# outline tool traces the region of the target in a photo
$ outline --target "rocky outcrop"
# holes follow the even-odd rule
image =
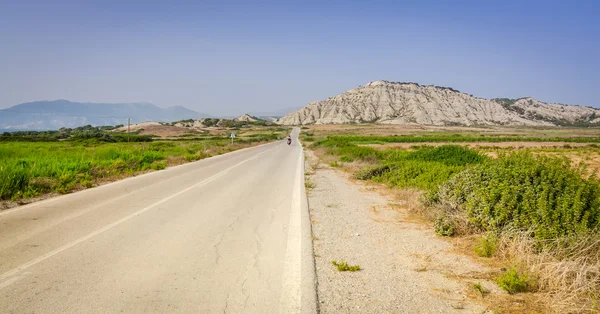
[[[586,107],[544,103],[528,98],[516,100],[504,99],[482,99],[447,87],[423,86],[416,83],[400,83],[384,81],[375,81],[327,99],[310,103],[305,107],[278,120],[279,124],[289,125],[312,124],[347,123],[419,124],[428,125],[513,125],[546,126],[572,124],[586,124],[600,123],[600,110]]]
[[[234,119],[234,121],[247,122],[255,122],[261,119],[254,117],[248,114],[245,114],[243,115],[239,117]]]

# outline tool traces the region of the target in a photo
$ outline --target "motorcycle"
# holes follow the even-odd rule
[[[292,138],[288,138],[287,140],[287,144],[290,145],[292,140],[290,139]]]

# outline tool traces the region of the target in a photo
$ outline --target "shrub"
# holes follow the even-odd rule
[[[355,174],[356,178],[364,180],[372,179],[376,181],[399,187],[415,187],[428,191],[433,190],[448,180],[455,174],[463,170],[466,165],[477,163],[481,163],[485,157],[472,150],[459,146],[446,145],[437,147],[428,147],[422,148],[414,152],[398,151],[387,151],[381,154],[381,157],[386,163],[363,169]]]
[[[545,157],[535,157],[527,153],[516,153],[507,157],[502,157],[468,169],[454,177],[441,187],[434,198],[434,202],[442,204],[444,208],[464,212],[470,223],[481,230],[496,231],[508,228],[519,230],[529,230],[533,228],[533,236],[538,239],[549,239],[576,233],[585,233],[599,226],[600,218],[600,186],[595,178],[583,179],[583,169],[572,169],[568,159]]]
[[[453,145],[443,145],[436,147],[427,147],[411,153],[406,158],[413,160],[432,161],[440,162],[441,163],[452,166],[465,166],[469,164],[475,164],[483,162],[485,157],[473,150],[461,146]]]
[[[453,175],[464,169],[460,166],[449,166],[438,162],[434,162],[415,160],[407,160],[382,166],[378,169],[373,167],[371,171],[378,170],[379,172],[373,173],[372,177],[376,181],[399,187],[414,187],[426,190],[430,190],[447,181]]]
[[[530,290],[530,285],[528,281],[528,276],[524,274],[520,274],[513,268],[512,268],[495,279],[498,285],[510,294],[513,294],[521,292],[526,292]]]

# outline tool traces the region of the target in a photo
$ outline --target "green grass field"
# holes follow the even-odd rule
[[[108,143],[96,139],[42,142],[22,141],[10,141],[0,142],[0,200],[15,200],[33,197],[52,192],[65,193],[94,186],[102,182],[115,180],[150,170],[161,170],[168,166],[193,161],[247,147],[257,143],[275,140],[287,135],[288,129],[268,130],[235,139],[233,146],[228,138],[220,137],[198,140],[186,140],[121,143]]]

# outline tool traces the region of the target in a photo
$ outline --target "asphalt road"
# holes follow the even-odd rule
[[[295,139],[291,147],[282,141],[247,149],[144,175],[6,211],[0,212],[0,313],[312,313],[316,312],[314,265],[305,190],[302,148]]]

